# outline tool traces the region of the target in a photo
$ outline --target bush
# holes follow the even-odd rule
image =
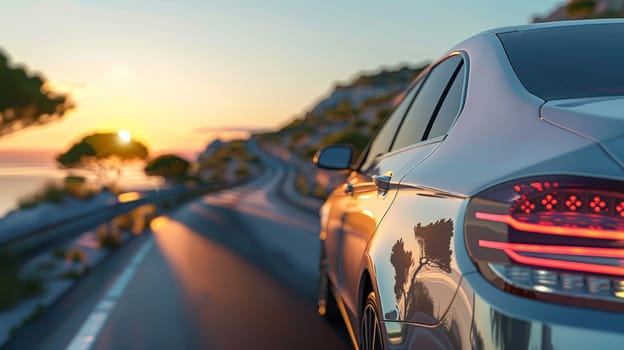
[[[16,263],[13,259],[6,257],[0,257],[0,286],[2,286],[0,289],[0,310],[11,308],[13,306],[21,299],[20,281],[18,275],[18,268]]]
[[[128,230],[132,228],[134,219],[132,213],[126,213],[128,214],[120,215],[113,219],[113,225],[114,225],[119,228],[124,230]]]
[[[74,263],[86,264],[87,260],[87,256],[85,252],[82,249],[78,248],[73,248],[68,251],[67,252],[66,256],[66,260],[70,261]]]
[[[63,247],[59,247],[61,246],[54,248],[54,250],[52,252],[53,257],[63,260],[65,259],[67,254],[67,250]]]
[[[160,176],[170,181],[183,181],[187,176],[191,165],[189,161],[183,158],[173,154],[169,154],[165,155],[162,155],[150,161],[146,166],[144,170],[147,175]]]
[[[309,192],[309,187],[308,182],[305,175],[303,174],[298,174],[295,181],[295,186],[296,190],[302,194],[307,195]]]
[[[100,248],[106,248],[111,250],[116,249],[121,246],[121,235],[118,230],[114,230],[110,231],[106,224],[99,226],[97,233],[97,237]]]
[[[79,199],[86,199],[91,197],[96,193],[87,183],[85,177],[79,176],[70,175],[65,177],[63,187],[64,192],[73,197]]]
[[[78,270],[70,270],[66,272],[62,275],[63,278],[67,278],[75,280],[79,279],[88,273],[92,269],[87,265],[85,265],[82,269]]]
[[[8,309],[15,306],[21,299],[40,294],[43,290],[43,284],[41,280],[35,277],[25,278],[20,278],[19,273],[19,266],[14,258],[5,256],[0,256],[0,310]]]
[[[235,171],[235,175],[240,178],[243,178],[249,176],[249,171],[248,167],[243,164],[242,163]]]
[[[18,205],[20,209],[26,209],[35,207],[40,204],[45,202],[59,204],[64,201],[64,189],[63,187],[53,183],[47,183],[43,189],[38,192],[34,194],[23,197],[18,200]]]
[[[314,197],[320,198],[321,199],[325,199],[326,197],[326,188],[323,186],[319,184],[317,184],[314,189],[313,193]]]
[[[39,278],[30,277],[22,281],[22,293],[23,297],[30,297],[40,295],[44,290],[43,282]]]

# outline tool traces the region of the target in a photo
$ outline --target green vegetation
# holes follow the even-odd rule
[[[18,205],[19,209],[24,209],[33,208],[43,203],[62,204],[65,200],[66,196],[70,196],[77,199],[84,200],[90,198],[99,192],[99,190],[89,185],[84,177],[76,176],[67,176],[62,184],[57,184],[52,182],[48,183],[40,190],[33,194],[22,197],[18,201]]]
[[[99,192],[99,190],[89,185],[84,177],[80,176],[73,175],[69,175],[65,177],[63,184],[63,189],[66,194],[78,199],[82,199],[82,200],[90,198]]]
[[[0,53],[0,137],[32,126],[45,124],[60,119],[75,106],[68,97],[51,90],[44,77],[26,71],[25,66],[12,64],[4,53]]]
[[[244,164],[240,164],[235,170],[234,172],[237,177],[242,178],[247,177],[249,174],[249,167]]]
[[[65,259],[67,252],[66,248],[62,247],[58,246],[60,247],[55,247],[52,252],[52,256],[57,259],[61,259],[61,260]]]
[[[389,87],[399,85],[407,85],[428,65],[426,64],[415,67],[404,66],[394,70],[387,70],[385,69],[379,72],[368,75],[364,74],[355,79],[352,83],[343,85],[337,85],[335,89],[343,89],[355,86],[364,86]]]
[[[21,277],[19,274],[19,267],[18,263],[14,257],[10,257],[5,255],[6,256],[0,256],[0,310],[8,309],[14,306],[22,299],[34,296],[43,292],[43,284],[40,279],[33,277]]]
[[[76,247],[67,251],[65,259],[70,262],[75,263],[81,264],[83,265],[87,263],[88,258],[86,254],[82,249]]]
[[[201,156],[198,160],[199,171],[203,180],[211,182],[218,181],[235,181],[247,178],[258,171],[260,167],[260,160],[257,155],[252,154],[247,151],[247,140],[235,140],[227,142],[222,142],[217,149],[213,149],[211,153]]]
[[[96,231],[98,241],[100,248],[104,248],[112,250],[116,249],[120,247],[122,242],[121,235],[117,227],[116,227],[111,223],[111,227],[107,224],[100,225]]]
[[[176,181],[181,182],[187,179],[189,170],[191,165],[189,161],[179,156],[172,154],[165,154],[157,157],[149,162],[144,169],[147,175],[156,176],[160,176],[169,181]]]
[[[307,195],[310,193],[309,183],[308,182],[307,178],[304,174],[300,173],[296,175],[295,184],[295,189],[302,194]]]
[[[597,1],[593,0],[572,0],[566,5],[566,9],[569,15],[573,16],[575,18],[589,18],[593,14]]]
[[[26,209],[35,207],[42,203],[48,203],[59,204],[63,203],[64,199],[64,191],[63,187],[53,183],[48,183],[41,191],[34,194],[23,197],[18,200],[18,205],[20,209]]]
[[[118,135],[118,133],[95,133],[87,136],[71,146],[67,151],[57,156],[56,160],[62,167],[70,169],[83,169],[88,170],[97,175],[102,184],[114,187],[121,176],[123,167],[129,162],[139,160],[144,160],[148,155],[148,151],[145,145],[140,142],[133,139],[124,142]]]

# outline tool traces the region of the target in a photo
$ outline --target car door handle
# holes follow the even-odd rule
[[[347,195],[353,195],[354,189],[354,187],[352,183],[346,183],[343,187],[344,193]]]
[[[373,181],[376,186],[378,190],[386,192],[389,190],[390,186],[391,176],[385,175],[373,175],[372,177]]]

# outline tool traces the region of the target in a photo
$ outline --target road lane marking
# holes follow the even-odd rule
[[[153,236],[149,236],[146,242],[142,245],[113,285],[96,305],[91,313],[76,334],[65,350],[87,350],[91,349],[108,318],[116,303],[120,298],[134,275],[138,267],[150,251],[154,244]]]

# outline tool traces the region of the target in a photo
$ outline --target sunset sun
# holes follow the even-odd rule
[[[120,130],[119,132],[118,130],[118,135],[121,140],[126,143],[130,141],[131,139],[131,134],[126,130]]]

